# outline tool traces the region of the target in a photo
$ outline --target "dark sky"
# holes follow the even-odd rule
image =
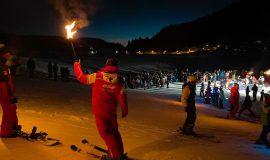
[[[88,4],[85,10],[86,14],[91,15],[88,19],[91,23],[86,27],[80,29],[77,36],[82,37],[93,37],[105,39],[105,40],[119,42],[124,44],[129,40],[140,37],[151,37],[166,25],[188,22],[223,8],[223,7],[239,0],[96,0],[96,3]],[[2,0],[0,6],[0,32],[5,32],[21,34],[42,35],[64,35],[63,17],[48,0]],[[94,0],[75,0],[84,3]],[[54,1],[73,1],[71,0],[51,0]]]

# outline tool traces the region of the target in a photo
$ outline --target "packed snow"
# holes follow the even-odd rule
[[[196,96],[197,118],[195,129],[197,133],[215,137],[213,138],[196,138],[182,135],[177,131],[179,127],[183,125],[186,114],[179,101],[179,95],[181,92],[181,83],[178,82],[170,85],[170,88],[154,88],[145,90],[141,89],[127,89],[129,108],[129,113],[127,117],[123,119],[119,116],[118,120],[119,124],[119,129],[123,139],[125,150],[131,158],[142,160],[225,160],[233,159],[244,160],[270,160],[270,150],[254,144],[259,136],[261,129],[261,124],[238,120],[232,120],[221,118],[226,116],[228,111],[229,105],[227,101],[225,104],[225,109],[219,109],[211,105],[204,104],[202,98]],[[74,144],[88,151],[88,146],[81,144],[81,140],[85,138],[97,145],[106,148],[96,129],[95,120],[91,112],[91,87],[80,84],[74,81],[66,82],[48,80],[45,73],[48,60],[36,59],[38,73],[33,79],[28,78],[24,68],[19,73],[19,75],[14,77],[15,89],[15,94],[19,97],[18,112],[19,123],[23,126],[22,129],[27,132],[31,132],[32,126],[37,126],[39,131],[44,131],[48,133],[50,137],[60,139],[62,144],[58,146],[54,146],[50,147],[41,145],[36,142],[31,142],[21,138],[0,138],[0,154],[1,160],[33,160],[37,159],[42,160],[94,160],[93,156],[74,152],[70,149],[70,145]],[[259,116],[261,102],[255,102],[252,109],[255,110],[256,115]],[[59,65],[66,66],[73,72],[72,65],[65,63],[59,63]],[[241,90],[242,100],[245,93]],[[226,89],[226,98],[230,92]],[[102,65],[96,67],[101,67],[105,62],[98,62]],[[199,89],[196,90],[198,95]],[[245,111],[243,115],[247,114]]]

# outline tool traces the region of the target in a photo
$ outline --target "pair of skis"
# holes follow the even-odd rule
[[[91,143],[86,139],[84,139],[80,142],[85,145],[86,145],[91,148],[97,151],[98,151],[102,154],[104,155],[97,154],[93,152],[84,150],[84,149],[77,147],[79,146],[73,145],[70,146],[71,150],[77,152],[85,154],[92,156],[92,157],[97,159],[106,160],[106,159],[109,160],[107,156],[108,154],[108,150],[104,149],[101,147],[95,145]]]
[[[90,149],[89,151],[78,147],[79,146],[73,145],[70,146],[71,150],[77,152],[89,155],[94,158],[102,160],[111,160],[113,159],[108,156],[108,150],[105,149],[89,142],[87,139],[84,139],[80,142],[85,145],[86,145],[94,150],[91,151]],[[127,157],[127,153],[125,153],[121,158],[121,160],[135,160],[137,159]],[[96,151],[100,152],[98,153],[94,152]],[[101,154],[103,155],[100,155]]]

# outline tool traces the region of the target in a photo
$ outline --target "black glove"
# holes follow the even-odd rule
[[[18,98],[16,97],[11,97],[9,100],[10,104],[14,104],[18,103]]]
[[[77,56],[74,56],[74,62],[78,62],[76,63],[80,62],[80,60]]]

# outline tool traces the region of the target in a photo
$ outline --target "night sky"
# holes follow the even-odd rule
[[[119,42],[123,44],[126,44],[128,40],[140,37],[152,37],[155,33],[159,32],[162,27],[174,24],[188,22],[218,10],[239,0],[109,0],[76,0],[76,3],[81,2],[81,7],[88,17],[89,25],[79,29],[78,37],[92,37],[101,38],[110,41]],[[0,17],[1,23],[0,28],[0,32],[6,32],[18,34],[43,35],[57,35],[64,36],[64,24],[69,16],[65,16],[55,8],[56,5],[49,0],[2,0],[0,6]],[[71,2],[74,0],[50,0],[62,4],[69,4],[66,2]],[[63,5],[66,10],[77,8],[70,5]]]

